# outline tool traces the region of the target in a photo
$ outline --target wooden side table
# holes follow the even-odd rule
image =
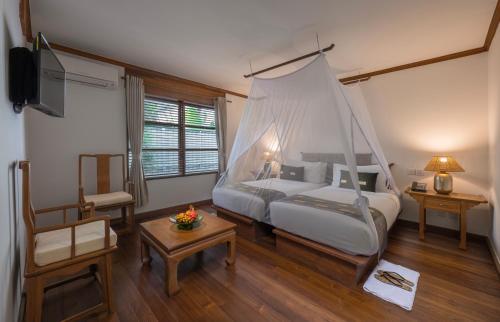
[[[458,193],[453,193],[446,195],[437,193],[433,191],[422,192],[412,191],[410,187],[408,187],[405,192],[415,199],[419,204],[419,238],[424,241],[426,218],[426,210],[430,209],[452,213],[459,215],[460,229],[460,239],[459,248],[465,250],[466,246],[467,220],[466,221],[467,210],[482,203],[487,203],[486,198],[482,195],[477,195]]]

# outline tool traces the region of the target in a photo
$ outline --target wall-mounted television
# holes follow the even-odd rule
[[[35,69],[34,87],[36,89],[34,97],[28,99],[28,104],[32,107],[52,116],[64,117],[65,95],[65,87],[66,73],[64,67],[50,47],[48,42],[42,34],[39,32],[33,42],[33,58]]]

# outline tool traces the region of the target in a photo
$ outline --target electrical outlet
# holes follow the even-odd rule
[[[425,176],[425,171],[420,169],[416,169],[415,171],[415,175],[418,176]]]
[[[407,175],[414,175],[412,176],[416,175],[416,169],[409,168],[407,171]]]

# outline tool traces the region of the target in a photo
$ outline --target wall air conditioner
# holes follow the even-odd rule
[[[66,70],[66,80],[72,82],[87,86],[96,87],[106,89],[116,89],[119,83],[119,79],[121,68],[113,65],[102,63],[98,63],[84,59],[58,53],[58,57]]]

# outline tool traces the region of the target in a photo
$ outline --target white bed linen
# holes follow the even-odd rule
[[[212,195],[213,202],[215,205],[223,208],[255,219],[260,221],[264,221],[265,211],[265,204],[262,198],[224,186],[214,188]],[[242,182],[243,184],[251,186],[280,191],[286,194],[287,196],[303,192],[320,188],[327,184],[320,184],[275,178],[270,178],[268,179]]]
[[[330,211],[284,202],[277,201],[271,203],[270,208],[271,223],[276,227],[311,240],[339,249],[352,254],[367,255],[372,255],[378,252],[378,245],[371,241],[369,227],[359,220],[340,214],[334,214]],[[400,210],[400,200],[394,193],[384,193],[362,192],[369,200],[369,206],[379,210],[386,218],[388,230],[393,225]],[[327,186],[319,189],[304,192],[300,194],[317,198],[352,204],[356,198],[355,190]]]

